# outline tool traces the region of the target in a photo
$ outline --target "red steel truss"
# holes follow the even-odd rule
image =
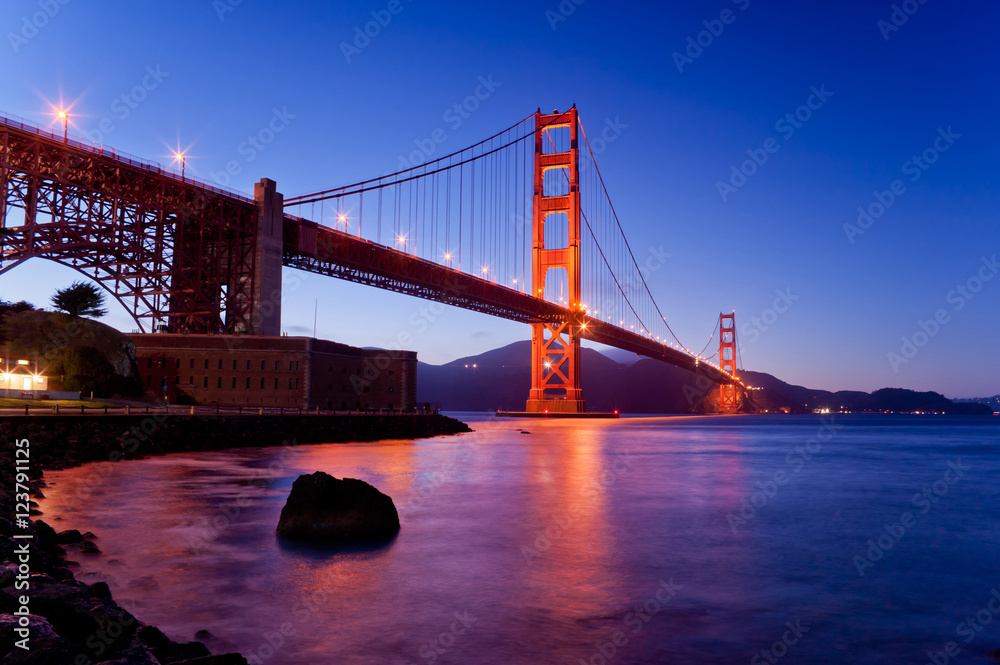
[[[102,285],[128,310],[142,329],[166,328],[172,332],[233,333],[252,332],[256,209],[252,200],[164,171],[160,167],[55,135],[27,124],[0,117],[0,274],[31,258],[42,257],[73,268]]]

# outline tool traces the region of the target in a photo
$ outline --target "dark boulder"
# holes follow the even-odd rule
[[[101,552],[100,548],[96,544],[89,540],[83,540],[80,544],[79,549],[80,553],[87,554],[100,554]]]
[[[397,534],[400,528],[398,514],[391,498],[364,481],[350,478],[337,479],[322,471],[300,476],[294,483],[285,505],[282,510],[276,532],[280,537],[329,544],[355,544],[385,541]]]
[[[108,584],[102,580],[88,585],[88,588],[91,594],[96,597],[108,600],[112,600],[112,594]]]
[[[143,625],[137,629],[136,636],[152,653],[157,660],[162,663],[171,663],[184,660],[209,656],[211,652],[200,642],[192,642],[181,644],[172,641],[156,627]]]
[[[81,533],[75,529],[70,529],[57,533],[56,538],[56,542],[60,544],[74,544],[79,543],[84,539]]]
[[[23,629],[20,623],[20,617],[9,613],[0,614],[0,659],[5,663],[38,663],[61,662],[57,659],[47,660],[54,656],[70,656],[65,642],[55,631],[51,624],[43,617],[32,614],[27,615],[29,637],[28,650],[19,649],[16,644],[18,640],[24,639],[24,635],[17,632],[18,627]]]
[[[44,545],[54,544],[58,542],[57,532],[43,520],[34,520],[32,524],[33,529],[40,543]]]

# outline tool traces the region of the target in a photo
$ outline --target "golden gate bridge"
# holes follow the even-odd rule
[[[27,121],[0,115],[0,275],[32,257],[42,257],[73,268],[102,285],[146,331],[240,335],[280,335],[282,266],[286,266],[381,288],[529,324],[532,329],[531,388],[526,407],[529,412],[584,413],[586,404],[580,390],[580,342],[586,339],[646,356],[695,372],[719,385],[719,409],[732,412],[751,402],[738,376],[735,314],[722,314],[705,348],[694,352],[677,338],[641,273],[575,107],[565,112],[536,113],[474,145],[426,163],[372,179],[285,199],[271,180],[261,179],[252,198],[115,150],[51,133]],[[718,355],[703,356],[718,332]]]

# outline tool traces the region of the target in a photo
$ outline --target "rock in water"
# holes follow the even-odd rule
[[[388,540],[399,532],[400,526],[397,511],[391,498],[364,481],[351,478],[337,479],[324,472],[300,475],[295,481],[285,505],[282,510],[276,532],[281,537],[332,544],[370,543]]]

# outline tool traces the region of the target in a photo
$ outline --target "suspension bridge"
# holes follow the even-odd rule
[[[102,285],[146,331],[247,335],[281,335],[281,270],[285,266],[398,292],[528,324],[532,329],[531,389],[525,406],[528,412],[584,413],[586,404],[580,389],[580,343],[585,339],[650,357],[696,373],[719,386],[718,409],[733,412],[750,401],[737,373],[738,350],[734,314],[722,314],[707,344],[698,352],[680,342],[653,296],[632,251],[575,107],[565,112],[536,113],[470,147],[402,171],[314,193],[284,198],[272,180],[261,179],[251,198],[99,144],[57,135],[18,118],[0,117],[0,275],[32,257],[42,257],[73,268]],[[718,350],[708,357],[703,356],[718,334]]]

